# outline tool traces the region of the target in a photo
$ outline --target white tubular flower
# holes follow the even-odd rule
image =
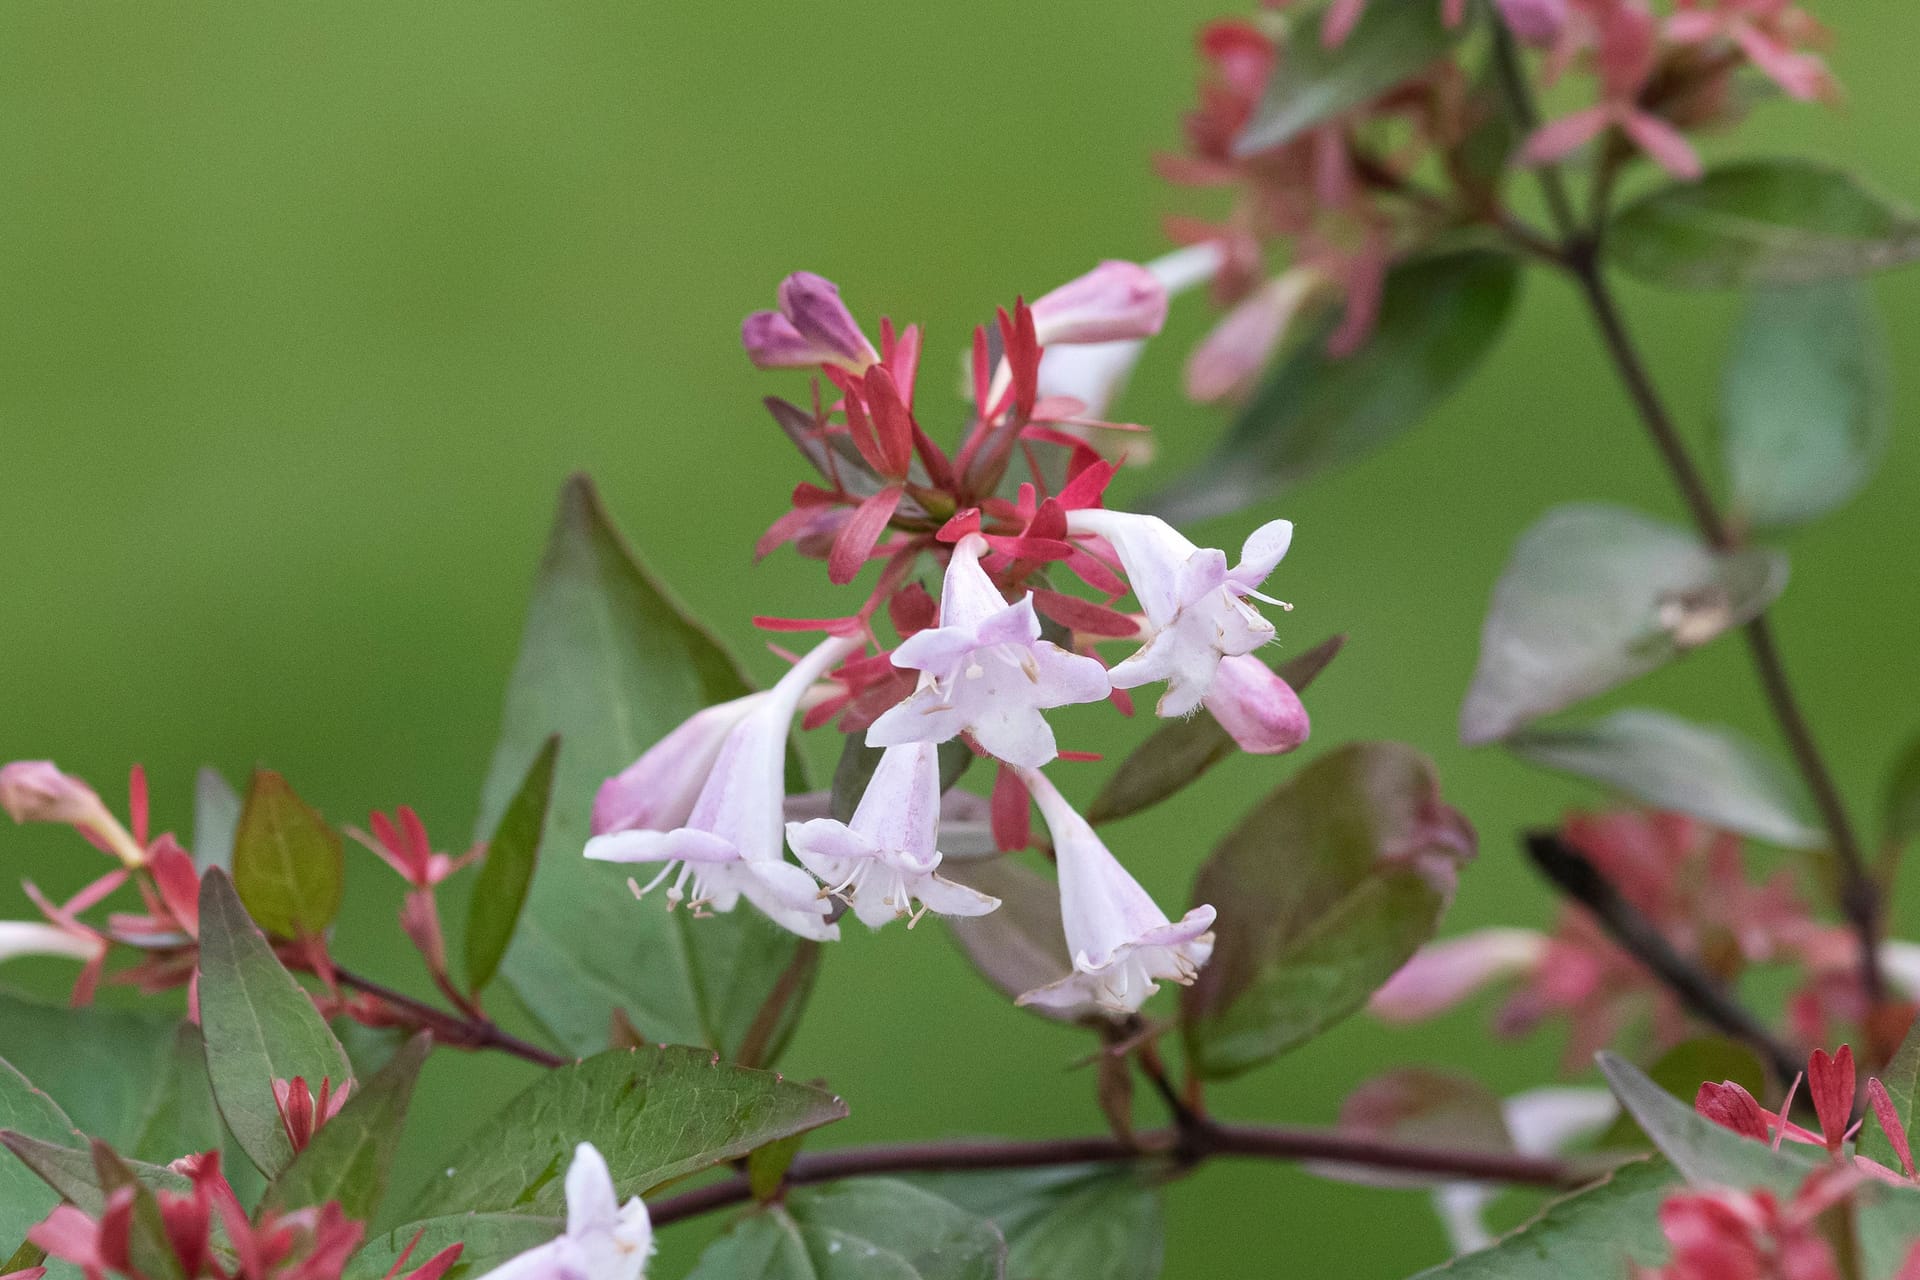
[[[584,855],[601,861],[666,864],[641,895],[673,877],[667,893],[670,908],[686,898],[695,907],[730,912],[743,897],[781,926],[810,939],[837,939],[838,928],[824,919],[830,907],[819,897],[813,877],[783,858],[785,761],[790,724],[807,690],[833,666],[858,648],[859,640],[833,636],[805,656],[727,732],[684,825],[668,830],[627,830],[596,836],[588,842]]]
[[[1068,512],[1069,534],[1104,538],[1117,555],[1146,618],[1147,643],[1108,672],[1114,687],[1129,688],[1164,680],[1168,686],[1156,709],[1161,717],[1183,716],[1199,706],[1212,686],[1221,658],[1248,654],[1273,639],[1274,627],[1240,597],[1259,594],[1258,589],[1289,548],[1293,524],[1283,519],[1264,524],[1245,540],[1240,563],[1229,570],[1224,552],[1200,548],[1159,517],[1093,508]]]
[[[787,823],[787,839],[799,860],[826,884],[829,893],[844,900],[862,922],[875,929],[894,919],[909,916],[912,901],[941,915],[978,916],[996,909],[1000,900],[936,875],[943,856],[937,848],[941,804],[937,747],[922,743],[886,749],[849,823],[826,819]]]
[[[1101,419],[1126,385],[1145,347],[1145,338],[1074,344],[1049,343],[1042,337],[1043,353],[1037,386],[1042,397],[1068,397],[1082,402],[1087,418]],[[1219,270],[1225,257],[1217,244],[1203,243],[1179,249],[1145,265],[1170,297],[1209,281]],[[1040,318],[1036,302],[1036,326]]]
[[[64,957],[86,961],[91,960],[105,948],[106,943],[62,928],[54,924],[35,921],[0,921],[0,963],[26,956],[43,956]]]
[[[981,749],[1013,765],[1034,769],[1056,757],[1056,741],[1041,711],[1069,704],[1099,701],[1111,692],[1107,672],[1096,659],[1074,654],[1040,639],[1041,629],[1030,595],[1009,605],[978,562],[988,543],[979,535],[967,535],[955,547],[945,576],[938,626],[916,633],[894,650],[893,665],[924,673],[918,691],[877,718],[867,731],[868,746],[893,747],[917,743],[938,744],[968,731]]]
[[[566,1232],[553,1240],[515,1256],[483,1276],[479,1280],[644,1280],[646,1267],[655,1247],[649,1213],[637,1195],[620,1206],[607,1164],[591,1143],[580,1143],[566,1178],[568,1212]]]
[[[597,792],[592,810],[591,833],[596,836],[627,830],[671,830],[686,823],[732,729],[771,695],[762,691],[708,707],[690,717],[618,774],[606,780]]]
[[[1058,981],[1022,994],[1015,1003],[1067,1010],[1094,1009],[1121,1016],[1138,1010],[1163,979],[1189,985],[1211,956],[1215,910],[1210,904],[1196,907],[1174,924],[1043,775],[1029,769],[1019,774],[1040,809],[1052,836],[1058,873],[1063,929],[1075,971]]]

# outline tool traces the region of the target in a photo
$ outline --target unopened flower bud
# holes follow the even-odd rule
[[[85,782],[62,772],[49,761],[19,761],[0,766],[0,806],[17,822],[49,822],[73,826],[99,846],[117,856],[128,866],[139,866],[145,859],[145,851],[113,816],[94,790]]]
[[[1222,658],[1204,700],[1205,707],[1243,750],[1255,754],[1279,754],[1295,749],[1308,739],[1310,719],[1295,690],[1257,656],[1249,654]]]
[[[1087,273],[1052,290],[1031,305],[1036,337],[1041,346],[1097,343],[1148,338],[1158,333],[1166,320],[1168,288],[1150,268],[1130,262],[1109,259]]]

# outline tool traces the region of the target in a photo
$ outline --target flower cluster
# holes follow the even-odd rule
[[[1151,269],[1111,261],[975,332],[972,366],[973,411],[956,449],[947,452],[922,428],[914,408],[921,333],[883,321],[876,347],[824,278],[796,273],[780,285],[778,310],[756,313],[742,327],[748,354],[763,367],[814,367],[838,398],[825,403],[817,384],[811,412],[773,399],[772,414],[816,471],[761,542],[761,554],[790,541],[847,585],[872,561],[881,566],[862,604],[848,616],[822,620],[759,619],[770,630],[827,632],[771,689],[697,712],[599,791],[588,858],[660,867],[638,895],[664,885],[668,902],[703,913],[732,911],[743,899],[778,924],[815,940],[838,937],[838,903],[871,927],[926,911],[965,916],[993,911],[998,901],[940,875],[940,745],[956,742],[1000,765],[994,826],[1009,847],[1024,846],[1029,795],[1051,830],[1074,972],[1023,999],[1052,1007],[1134,1011],[1161,980],[1190,981],[1208,955],[1212,910],[1202,906],[1174,925],[1039,771],[1062,754],[1047,711],[1106,700],[1130,710],[1129,690],[1159,684],[1158,715],[1184,716],[1205,708],[1249,752],[1286,752],[1305,739],[1308,721],[1295,693],[1257,655],[1275,629],[1250,603],[1289,547],[1291,524],[1273,520],[1249,536],[1237,562],[1192,542],[1159,518],[1103,505],[1116,465],[1090,442],[1099,422],[1080,398],[1042,393],[1049,352],[1139,343],[1160,328],[1167,288]],[[791,822],[784,784],[788,734],[797,716],[810,728],[833,721],[879,756],[856,808],[845,822],[824,816]],[[941,568],[938,595],[913,576],[924,560]],[[1130,650],[1112,662],[1103,649],[1124,643]]]
[[[123,1184],[108,1193],[101,1211],[94,1216],[66,1203],[28,1232],[28,1241],[53,1258],[79,1267],[89,1280],[111,1275],[143,1280],[338,1280],[365,1235],[364,1225],[346,1217],[337,1203],[285,1213],[263,1208],[251,1220],[223,1172],[218,1151],[182,1158],[171,1167],[190,1181],[187,1191],[149,1190],[137,1184],[116,1155],[96,1143],[95,1162],[120,1176]],[[464,1247],[456,1242],[405,1274],[404,1280],[441,1280],[457,1261]],[[387,1273],[387,1280],[399,1277],[413,1249],[410,1244]],[[161,1229],[157,1237],[149,1233],[154,1219]]]
[[[1294,4],[1282,1],[1256,19],[1223,18],[1202,28],[1197,46],[1205,68],[1198,105],[1184,120],[1184,149],[1160,160],[1161,174],[1179,185],[1229,190],[1233,206],[1221,220],[1175,217],[1167,226],[1175,242],[1213,249],[1212,293],[1226,315],[1190,356],[1186,373],[1187,393],[1201,402],[1240,397],[1301,318],[1338,299],[1342,311],[1326,342],[1335,356],[1357,351],[1374,327],[1387,270],[1461,225],[1512,225],[1497,178],[1509,160],[1535,165],[1557,162],[1598,141],[1598,190],[1609,189],[1619,168],[1641,155],[1681,178],[1698,177],[1702,169],[1688,134],[1728,126],[1746,109],[1748,70],[1795,99],[1831,98],[1835,87],[1825,65],[1810,49],[1823,41],[1822,29],[1790,0],[1677,0],[1664,16],[1647,0],[1497,0],[1497,19],[1520,44],[1538,51],[1537,77],[1545,88],[1575,76],[1591,82],[1590,104],[1545,124],[1488,164],[1478,153],[1507,136],[1493,125],[1512,110],[1461,52],[1449,54],[1341,114],[1298,129],[1270,130],[1260,107],[1290,61],[1361,37],[1355,28],[1377,11],[1416,7],[1340,0],[1325,7],[1320,25],[1303,30]],[[1468,6],[1437,0],[1446,26],[1463,27]]]
[[[1866,1015],[1858,997],[1857,951],[1845,929],[1815,919],[1784,870],[1760,881],[1750,877],[1738,838],[1678,814],[1624,811],[1568,817],[1562,833],[1681,954],[1694,957],[1714,976],[1730,983],[1753,965],[1797,965],[1802,983],[1788,1006],[1804,1039],[1817,1042],[1833,1021],[1857,1022]],[[1656,1048],[1674,1044],[1687,1036],[1686,1013],[1669,988],[1614,942],[1582,907],[1568,904],[1551,935],[1512,927],[1476,931],[1427,946],[1374,995],[1370,1008],[1391,1023],[1416,1021],[1438,1014],[1497,981],[1522,980],[1497,1014],[1496,1027],[1504,1034],[1523,1034],[1550,1017],[1565,1016],[1571,1031],[1566,1061],[1576,1070],[1644,1014]],[[1896,981],[1905,981],[1900,968],[1889,966]]]

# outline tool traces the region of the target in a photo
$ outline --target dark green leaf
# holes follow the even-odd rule
[[[1849,280],[1756,291],[1740,324],[1722,386],[1723,442],[1736,516],[1759,527],[1789,526],[1812,520],[1844,504],[1866,483],[1886,448],[1891,395],[1883,341],[1876,314],[1863,286]]]
[[[668,912],[658,903],[637,904],[625,889],[626,869],[582,859],[593,795],[600,784],[700,707],[747,692],[746,680],[713,638],[688,618],[640,564],[610,522],[589,481],[576,476],[563,489],[554,529],[540,569],[481,809],[479,830],[491,832],[548,736],[559,732],[567,745],[556,772],[538,871],[503,968],[509,983],[557,1041],[579,1054],[605,1046],[616,1007],[652,1040],[704,1043],[730,1056],[793,956],[798,939],[746,909],[696,921],[691,912]]]
[[[446,1164],[446,1175],[434,1178],[414,1207],[414,1218],[456,1211],[553,1213],[564,1203],[562,1180],[578,1143],[592,1142],[606,1160],[621,1196],[641,1194],[662,1183],[846,1116],[845,1104],[829,1093],[764,1072],[719,1063],[711,1052],[676,1046],[606,1052],[552,1071],[513,1100]]]
[[[270,1178],[284,1168],[294,1155],[274,1098],[273,1081],[302,1077],[316,1093],[323,1077],[337,1087],[352,1077],[346,1056],[307,994],[281,964],[247,913],[226,875],[214,869],[203,877],[200,902],[201,932],[199,998],[209,1074],[215,1098],[232,1134],[252,1161]]]
[[[1302,133],[1368,103],[1415,76],[1446,54],[1461,32],[1444,25],[1438,6],[1400,3],[1370,3],[1355,27],[1336,48],[1327,48],[1320,36],[1325,4],[1300,14],[1256,110],[1234,144],[1234,153],[1244,157],[1291,140]]]
[[[1072,962],[1061,922],[1059,893],[1054,881],[1033,871],[1008,857],[988,861],[943,863],[941,871],[944,876],[1001,900],[1001,907],[980,917],[943,917],[951,938],[986,980],[1010,998],[1052,982],[1071,970]],[[1032,1004],[1026,1011],[1057,1021],[1076,1021],[1074,1015]]]
[[[303,802],[279,773],[256,769],[236,832],[233,850],[233,885],[250,915],[267,931],[287,937],[319,934],[331,923],[338,911],[343,887],[343,861],[340,837],[319,814]]]
[[[171,1073],[170,1062],[179,1020],[174,1014],[117,1009],[95,1004],[80,1009],[41,1003],[12,992],[0,991],[0,1043],[8,1060],[31,1080],[54,1082],[55,1100],[80,1130],[140,1155],[144,1124]],[[75,1063],[86,1063],[86,1070],[76,1070]]]
[[[100,1189],[109,1196],[124,1189],[131,1189],[132,1197],[126,1246],[130,1273],[148,1280],[185,1280],[184,1268],[170,1241],[153,1189],[140,1180],[136,1172],[105,1143],[96,1139],[92,1144],[92,1154]]]
[[[1276,366],[1208,460],[1150,500],[1150,507],[1178,523],[1237,510],[1381,446],[1419,422],[1462,383],[1494,345],[1518,294],[1519,264],[1501,253],[1472,250],[1422,258],[1397,267],[1388,275],[1376,329],[1362,349],[1339,359],[1326,353],[1325,332],[1310,336]],[[1374,5],[1381,11],[1419,6]]]
[[[557,735],[549,737],[535,758],[492,835],[473,890],[465,942],[466,968],[470,990],[477,994],[490,983],[510,945],[533,878],[547,817],[560,741]]]
[[[1006,1275],[1007,1245],[994,1225],[909,1184],[887,1179],[859,1179],[796,1192],[784,1203],[744,1216],[727,1234],[706,1249],[689,1280],[998,1280]]]
[[[1667,1160],[1694,1186],[1709,1187],[1767,1188],[1789,1197],[1816,1165],[1813,1159],[1788,1146],[1775,1153],[1768,1144],[1746,1138],[1698,1114],[1690,1103],[1674,1097],[1626,1060],[1605,1052],[1597,1056],[1600,1068],[1617,1098]]]
[[[49,1096],[32,1085],[27,1078],[6,1061],[0,1059],[0,1130],[59,1144],[80,1142],[71,1120]],[[11,1158],[0,1158],[0,1242],[14,1243],[23,1238],[27,1230],[40,1221],[60,1202],[61,1196],[41,1179],[27,1163]]]
[[[1161,1273],[1164,1248],[1161,1197],[1155,1184],[1135,1170],[1071,1167],[925,1176],[914,1179],[914,1184],[995,1223],[1008,1243],[1007,1274],[1010,1280],[1152,1280]]]
[[[453,1243],[463,1244],[455,1275],[458,1280],[474,1280],[508,1259],[551,1241],[566,1230],[565,1217],[522,1214],[479,1214],[457,1213],[409,1223],[370,1235],[364,1247],[354,1256],[345,1273],[347,1280],[382,1280],[417,1234],[420,1240],[408,1257],[408,1268],[419,1265]]]
[[[1645,1158],[1626,1163],[1597,1183],[1553,1202],[1537,1218],[1488,1248],[1423,1271],[1413,1280],[1619,1280],[1628,1273],[1628,1262],[1648,1267],[1664,1261],[1668,1250],[1658,1219],[1659,1205],[1683,1186],[1671,1166],[1658,1158]]]
[[[1108,823],[1144,810],[1171,797],[1238,750],[1235,742],[1211,715],[1196,715],[1167,721],[1124,760],[1089,807],[1086,816],[1092,824]],[[1346,636],[1337,635],[1279,665],[1278,672],[1297,693],[1305,690],[1346,644]]]
[[[1461,737],[1469,745],[1503,739],[1533,720],[1629,681],[1757,616],[1784,589],[1787,573],[1785,557],[1760,547],[1716,554],[1686,532],[1625,509],[1592,504],[1555,507],[1522,536],[1497,584],[1483,629],[1479,661],[1461,713]]]
[[[156,1078],[146,1082],[151,1094],[133,1137],[123,1145],[132,1156],[162,1165],[184,1156],[221,1147],[225,1134],[210,1088],[203,1037],[198,1027],[185,1021],[177,1025],[170,1049]]]
[[[777,1198],[785,1177],[804,1140],[804,1135],[795,1135],[759,1148],[752,1152],[747,1159],[747,1173],[754,1200],[762,1202]]]
[[[1389,742],[1346,745],[1321,758],[1273,791],[1215,851],[1199,873],[1194,899],[1218,909],[1213,957],[1181,999],[1182,1019],[1194,1068],[1207,1077],[1233,1076],[1301,1044],[1353,1012],[1430,937],[1452,889],[1458,862],[1471,855],[1474,837],[1465,820],[1442,801],[1430,762],[1410,748]]]
[[[1884,840],[1891,846],[1903,845],[1920,833],[1920,736],[1916,736],[1905,746],[1890,772],[1885,788],[1882,806],[1882,828]]]
[[[1584,726],[1526,729],[1507,740],[1508,748],[1530,763],[1588,778],[1654,807],[1686,813],[1723,828],[1787,847],[1816,848],[1826,843],[1798,777],[1772,755],[1729,727],[1698,725],[1660,710],[1624,709]]]
[[[1651,283],[1678,288],[1722,288],[1756,284],[1795,284],[1868,274],[1920,257],[1920,224],[1905,210],[1870,192],[1852,175],[1812,160],[1776,158],[1741,161],[1713,168],[1699,182],[1670,182],[1627,206],[1615,216],[1607,242],[1608,261]]]
[[[197,866],[202,870],[215,867],[231,872],[235,840],[243,804],[237,792],[221,773],[211,767],[202,767],[196,777],[196,783],[192,850]]]
[[[355,1088],[337,1115],[320,1127],[307,1145],[268,1187],[263,1204],[271,1209],[292,1210],[337,1201],[347,1216],[361,1221],[372,1219],[385,1194],[389,1175],[419,1072],[433,1046],[430,1034],[421,1033],[412,1038],[386,1066]]]
[[[89,1151],[7,1130],[0,1132],[0,1141],[15,1157],[62,1197],[72,1202],[91,1216],[97,1216],[104,1205],[105,1193],[101,1187],[97,1163]],[[130,1161],[123,1161],[146,1186],[178,1193],[188,1193],[192,1186],[186,1177],[168,1168]],[[65,1136],[65,1142],[84,1142],[84,1137],[70,1133]]]

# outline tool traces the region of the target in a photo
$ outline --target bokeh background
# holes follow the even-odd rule
[[[50,756],[115,795],[130,760],[150,767],[161,824],[187,828],[195,768],[277,767],[338,823],[411,801],[446,845],[464,845],[552,496],[568,471],[590,470],[649,562],[764,675],[776,671],[747,618],[839,608],[817,564],[748,554],[801,469],[757,402],[802,380],[754,372],[737,350],[736,323],[796,267],[835,277],[860,316],[923,320],[930,335],[922,418],[939,430],[943,368],[995,304],[1041,291],[1106,257],[1157,253],[1159,217],[1188,203],[1149,171],[1193,95],[1192,30],[1217,10],[1208,0],[738,3],[67,4],[0,5],[0,760]],[[1317,743],[1395,736],[1425,748],[1484,839],[1446,927],[1547,920],[1551,903],[1514,853],[1513,832],[1597,797],[1500,756],[1455,745],[1454,720],[1490,585],[1517,533],[1553,502],[1597,497],[1680,514],[1565,286],[1536,277],[1501,350],[1442,413],[1385,453],[1202,533],[1233,547],[1251,520],[1286,514],[1300,531],[1274,586],[1298,607],[1281,625],[1289,645],[1345,630],[1352,645],[1311,694]],[[854,1106],[832,1142],[1098,1127],[1077,1037],[1015,1011],[976,980],[934,930],[894,930],[834,947],[787,1070],[828,1079]],[[1919,424],[1920,274],[1879,283],[1901,395],[1892,454],[1851,509],[1790,539],[1795,578],[1777,613],[1786,652],[1856,811],[1869,817],[1888,756],[1920,723]],[[1170,1193],[1167,1276],[1402,1276],[1442,1256],[1441,1236],[1417,1193],[1349,1189],[1285,1167],[1216,1164]],[[1772,105],[1714,150],[1810,151],[1862,169],[1890,194],[1920,201],[1910,94],[1920,11],[1910,0],[1828,0],[1846,103],[1837,110]],[[1494,1042],[1482,1007],[1418,1032],[1389,1032],[1362,1020],[1216,1093],[1224,1114],[1326,1123],[1351,1084],[1394,1063],[1449,1063],[1511,1090],[1555,1071],[1558,1039]],[[1171,903],[1230,818],[1297,764],[1238,760],[1178,804],[1115,829],[1115,848]],[[1732,300],[1628,291],[1629,306],[1689,430],[1705,444]],[[415,1110],[405,1181],[416,1180],[527,1078],[518,1063],[440,1055]],[[1206,317],[1191,304],[1147,357],[1123,414],[1158,426],[1166,472],[1200,456],[1222,424],[1178,397],[1178,364]],[[1727,643],[1636,686],[1629,696],[1770,735],[1742,651]],[[355,901],[336,948],[378,975],[418,983],[391,920],[399,888],[367,853],[352,850]],[[98,869],[96,856],[60,831],[4,829],[0,865],[67,889]],[[706,1228],[668,1233],[657,1274],[688,1269]],[[65,975],[25,964],[5,978],[56,991]],[[1920,931],[1910,881],[1894,926]],[[1074,720],[1084,746],[1111,719]],[[28,913],[11,887],[0,916]]]

